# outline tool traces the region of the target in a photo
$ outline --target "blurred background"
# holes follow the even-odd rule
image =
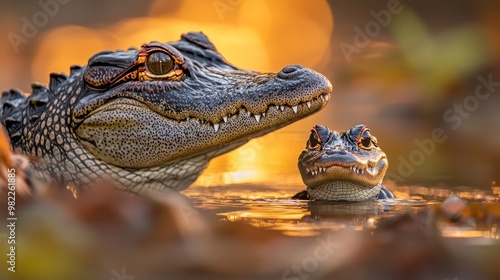
[[[32,81],[48,83],[49,72],[69,72],[69,66],[74,64],[85,65],[91,55],[105,49],[125,49],[151,41],[177,41],[182,33],[190,31],[203,31],[228,61],[242,68],[265,72],[276,72],[286,65],[298,63],[322,73],[330,79],[333,85],[332,100],[323,111],[269,135],[253,140],[239,149],[213,160],[195,185],[210,186],[271,182],[278,185],[303,187],[296,165],[313,124],[323,124],[335,130],[344,130],[361,123],[368,125],[389,157],[390,167],[388,177],[398,185],[443,183],[452,185],[494,189],[500,193],[500,112],[500,24],[498,4],[493,1],[449,0],[436,2],[423,0],[379,1],[222,0],[198,1],[193,0],[107,1],[49,0],[25,1],[1,0],[0,5],[0,22],[2,38],[0,42],[0,89],[16,88],[29,92]]]

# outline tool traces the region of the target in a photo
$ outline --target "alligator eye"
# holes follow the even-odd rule
[[[160,51],[157,51],[150,54],[147,59],[147,69],[154,75],[164,75],[170,72],[174,68],[174,64],[173,60],[169,55],[165,53]]]
[[[360,138],[358,140],[358,145],[360,145],[360,147],[367,149],[369,149],[373,148],[373,144],[372,137],[369,131],[370,130],[365,130],[362,134]]]
[[[318,134],[316,130],[312,129],[314,130],[311,130],[311,134],[310,137],[308,141],[308,148],[311,149],[315,150],[320,148],[321,146],[321,141]]]

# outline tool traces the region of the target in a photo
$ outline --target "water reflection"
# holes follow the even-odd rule
[[[221,187],[191,187],[183,193],[191,198],[196,207],[217,217],[222,221],[229,222],[243,221],[256,227],[280,231],[287,235],[296,236],[306,236],[317,235],[324,231],[353,230],[357,231],[374,229],[380,220],[389,218],[395,215],[410,212],[427,218],[431,215],[430,209],[437,209],[442,201],[453,193],[452,189],[442,186],[394,186],[388,187],[397,193],[398,199],[383,201],[371,201],[354,203],[312,202],[289,199],[294,193],[302,189],[301,185],[276,186],[271,184],[254,185],[248,184],[232,185]],[[486,190],[464,189],[455,193],[468,200],[470,209],[464,212],[464,220],[459,223],[451,223],[437,216],[435,217],[444,237],[459,237],[463,238],[482,237],[499,239],[500,235],[497,229],[500,222],[500,196],[496,193],[497,189]]]

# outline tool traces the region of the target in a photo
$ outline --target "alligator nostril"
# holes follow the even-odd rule
[[[302,68],[304,68],[300,65],[291,65],[284,67],[281,72],[286,73],[284,74],[288,74],[296,71]]]
[[[283,68],[278,74],[279,77],[284,78],[290,78],[294,77],[294,72],[295,72],[305,67],[296,64],[294,65],[289,65]]]
[[[347,152],[341,148],[339,147],[334,147],[336,148],[326,150],[326,154],[329,155],[343,155],[347,154]]]

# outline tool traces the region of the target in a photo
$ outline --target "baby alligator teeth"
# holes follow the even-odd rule
[[[374,169],[375,168],[369,167],[368,167],[365,169],[358,169],[355,167],[350,167],[350,168],[354,173],[364,175],[366,171],[368,173],[373,173]]]
[[[318,174],[326,171],[326,168],[323,167],[319,167],[318,170],[314,171],[310,171],[307,167],[306,170],[307,173],[311,172],[312,177],[313,176],[316,176]]]

